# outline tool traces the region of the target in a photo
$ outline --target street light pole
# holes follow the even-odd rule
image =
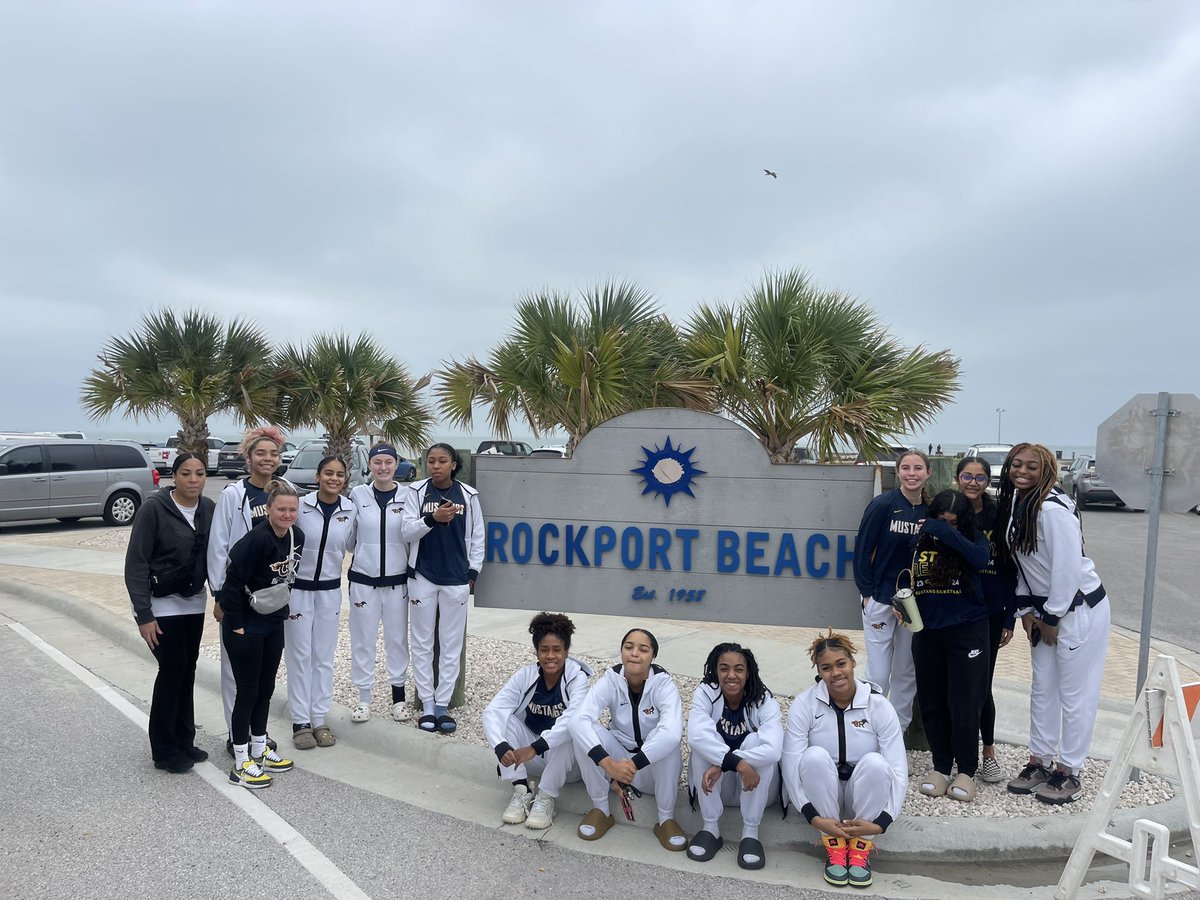
[[[1002,415],[1006,410],[1002,408],[995,408],[998,416],[997,429],[997,443],[1001,443],[1001,433]]]

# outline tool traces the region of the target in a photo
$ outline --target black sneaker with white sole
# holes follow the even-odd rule
[[[1061,805],[1077,801],[1082,795],[1081,781],[1076,776],[1058,769],[1050,777],[1046,783],[1037,788],[1033,795],[1040,801],[1048,804]]]

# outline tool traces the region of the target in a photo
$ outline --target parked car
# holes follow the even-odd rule
[[[982,458],[990,465],[991,475],[990,483],[987,491],[994,496],[999,493],[1001,469],[1009,452],[1012,448],[1012,444],[998,443],[994,444],[978,444],[970,446],[964,455],[967,458]]]
[[[317,474],[317,467],[325,455],[323,443],[313,442],[299,450],[296,454],[286,476],[302,493],[318,489]],[[371,479],[366,448],[360,443],[355,443],[351,449],[352,457],[349,467],[346,491],[360,484],[369,483]],[[404,481],[398,467],[396,479]],[[414,468],[412,463],[405,461],[405,465]]]
[[[531,454],[532,450],[529,444],[517,441],[484,440],[477,446],[476,454],[527,456]]]
[[[240,442],[225,442],[218,452],[217,467],[217,474],[223,475],[230,480],[235,480],[246,476],[245,460],[242,456],[240,450]],[[285,443],[280,454],[280,464],[273,475],[277,477],[284,475],[288,470],[288,464],[296,452],[296,446],[291,443]]]
[[[565,458],[567,455],[567,450],[565,446],[557,445],[549,445],[533,449],[528,455],[535,458]]]
[[[164,447],[149,450],[151,462],[160,475],[169,475],[178,451],[179,439],[177,435],[167,439]],[[219,464],[219,453],[227,442],[223,439],[210,436],[207,441],[209,449],[206,468],[207,474],[212,475],[217,473]]]
[[[291,463],[299,449],[296,445],[290,442],[285,442],[280,454],[282,471],[286,471],[287,468]]]
[[[1071,496],[1080,510],[1086,509],[1088,505],[1096,503],[1111,503],[1123,508],[1125,504],[1112,489],[1098,474],[1094,457],[1087,455],[1081,455],[1076,457],[1060,480],[1063,490]]]
[[[109,525],[129,526],[146,496],[157,487],[159,477],[142,448],[134,442],[52,439],[0,440],[0,521],[55,519],[71,523],[83,517],[102,516]]]

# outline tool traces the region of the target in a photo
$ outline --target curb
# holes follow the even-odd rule
[[[1066,860],[1083,827],[1084,815],[1061,814],[1010,819],[900,816],[879,846],[880,858],[917,862],[1018,861]],[[335,703],[329,717],[340,741],[360,751],[401,759],[407,764],[434,771],[496,792],[497,804],[502,804],[508,789],[495,779],[496,758],[488,748],[419,732],[416,728],[385,720],[380,723],[351,723],[350,710]],[[23,582],[8,582],[3,590],[26,602],[61,613],[86,626],[111,643],[138,655],[146,649],[132,623],[92,604]],[[1178,791],[1172,800],[1156,806],[1115,811],[1109,823],[1109,832],[1128,840],[1138,819],[1150,819],[1168,827],[1173,841],[1190,838],[1186,803]],[[801,849],[816,853],[816,832],[795,816],[783,821],[769,815],[762,825],[765,838],[778,845],[801,843]],[[567,785],[558,805],[561,812],[582,816],[592,806],[580,784]],[[203,655],[198,659],[196,685],[220,694],[220,665]],[[677,804],[678,818],[685,827],[700,828],[699,817],[689,809],[686,794],[681,791]],[[272,715],[288,721],[286,692],[278,692],[272,703]],[[1129,703],[1109,700],[1110,708],[1128,711]],[[540,832],[529,832],[529,838],[540,838]]]

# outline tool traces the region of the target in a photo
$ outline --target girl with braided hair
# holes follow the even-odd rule
[[[1009,453],[1002,468],[999,520],[1004,526],[1000,541],[1015,563],[1017,574],[1017,606],[1031,646],[1030,762],[1008,785],[1009,792],[1034,795],[1042,802],[1059,805],[1076,801],[1082,793],[1080,778],[1093,732],[1110,629],[1110,606],[1093,562],[1084,554],[1081,523],[1073,503],[1057,485],[1057,460],[1049,449],[1040,444],[1018,443]]]
[[[929,503],[927,516],[915,541],[912,562],[913,590],[924,627],[911,637],[917,684],[917,695],[932,756],[933,770],[922,779],[919,789],[922,794],[968,802],[976,798],[975,774],[978,768],[978,741],[979,725],[988,672],[987,642],[988,638],[987,608],[978,573],[991,558],[987,539],[977,529],[974,511],[969,500],[957,490],[944,490]],[[951,783],[951,770],[957,764],[958,772]]]
[[[723,845],[718,822],[725,806],[739,805],[744,828],[738,850],[738,865],[745,869],[761,869],[765,864],[765,853],[757,833],[766,807],[778,796],[779,784],[777,773],[783,738],[780,707],[761,679],[753,652],[737,643],[720,643],[713,648],[705,662],[703,680],[694,693],[688,720],[689,763],[688,782],[693,809],[698,802],[704,828],[693,837],[687,851],[692,859],[702,862],[712,859]]]

